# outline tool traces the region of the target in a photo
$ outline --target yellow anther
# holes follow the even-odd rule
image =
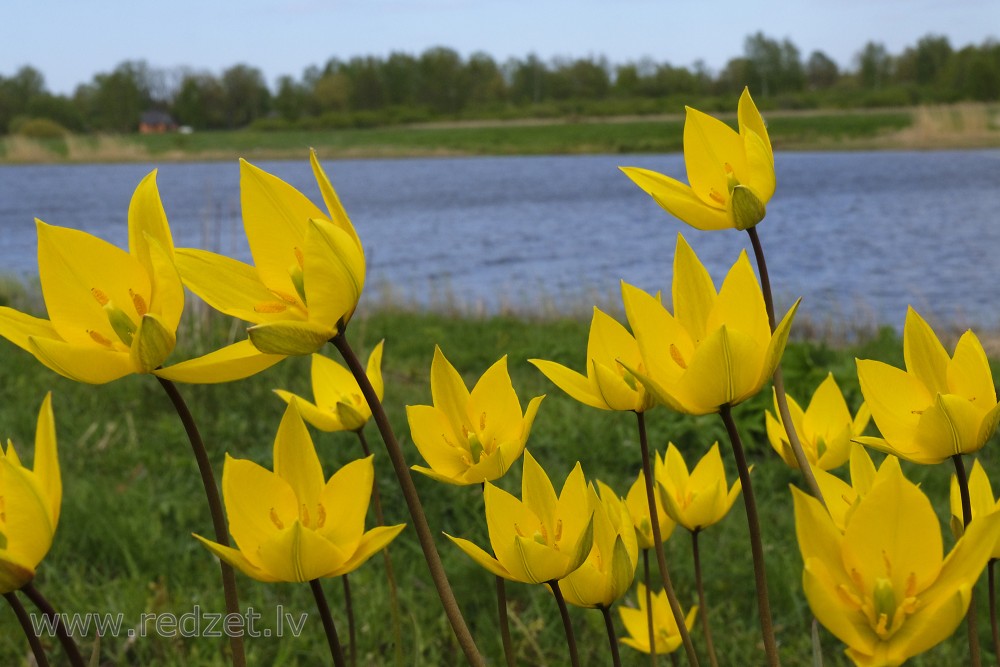
[[[686,363],[679,349],[672,343],[669,348],[670,354],[673,360],[683,369],[687,369]]]
[[[709,193],[709,197],[714,201],[721,205],[725,205],[726,201],[725,197],[723,196],[713,189]]]
[[[885,638],[888,634],[888,616],[884,613],[880,613],[878,616],[877,623],[875,629],[876,634],[881,638]]]
[[[326,514],[325,507],[320,503],[317,508],[317,520],[316,529],[321,529],[325,524]]]
[[[254,311],[260,313],[278,313],[286,311],[288,307],[284,304],[276,302],[263,302],[254,306]]]
[[[280,530],[284,528],[284,524],[283,523],[278,516],[276,509],[272,507],[270,510],[270,518],[273,524]]]
[[[516,532],[518,536],[523,537],[521,538],[526,537],[525,533],[521,530],[520,526],[515,522],[514,525],[515,532]]]
[[[148,308],[146,302],[142,296],[136,293],[131,289],[129,289],[129,293],[136,311],[140,317],[144,316],[148,312]]]
[[[836,588],[838,595],[845,604],[856,609],[862,609],[862,604],[861,599],[852,591],[842,584],[839,584]]]
[[[561,519],[557,519],[555,530],[555,534],[554,538],[557,543],[561,538],[563,524]]]
[[[309,527],[310,519],[310,515],[306,505],[303,503],[300,507],[300,519],[303,527]]]
[[[97,302],[102,306],[104,306],[108,304],[110,300],[108,296],[101,290],[95,287],[91,289],[91,292]]]
[[[911,572],[907,578],[905,591],[904,594],[906,598],[910,598],[914,597],[916,593],[917,581],[915,572]]]
[[[304,255],[302,251],[298,247],[294,247],[293,250],[299,267],[304,269]]]
[[[724,168],[727,175],[735,173],[734,172],[733,168],[730,163],[726,162],[724,165]]]
[[[109,348],[113,347],[111,341],[104,337],[101,333],[94,330],[87,330],[88,335],[96,342],[101,345]]]
[[[270,289],[269,291],[281,300],[289,304],[298,304],[298,299],[294,296],[282,291]]]
[[[481,431],[485,429],[486,427],[486,413],[482,412],[480,416],[480,429]]]

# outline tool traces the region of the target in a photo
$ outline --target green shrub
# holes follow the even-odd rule
[[[61,138],[68,134],[68,130],[58,123],[52,120],[45,118],[35,118],[17,117],[10,122],[10,129],[11,133],[34,139],[54,139]]]

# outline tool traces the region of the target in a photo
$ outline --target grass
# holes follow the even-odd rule
[[[140,375],[98,387],[79,385],[52,374],[21,350],[0,340],[4,374],[0,389],[0,424],[25,455],[30,449],[37,409],[46,391],[53,390],[65,491],[62,516],[53,549],[40,568],[36,584],[62,612],[120,613],[133,629],[142,613],[223,609],[216,563],[189,534],[212,532],[197,471],[179,423],[156,382]],[[539,356],[579,368],[586,348],[587,325],[583,318],[472,317],[385,310],[357,315],[348,336],[362,356],[385,337],[386,404],[409,463],[421,462],[408,438],[403,405],[430,402],[428,373],[434,345],[439,344],[469,384],[505,353],[523,406],[531,396],[546,394],[528,446],[558,486],[578,459],[589,479],[600,478],[623,495],[640,469],[633,416],[602,412],[579,405],[548,383],[525,359]],[[766,445],[762,410],[772,407],[767,389],[735,410],[751,458],[763,525],[773,609],[784,665],[810,665],[809,612],[800,588],[801,561],[796,547],[788,484],[799,482]],[[270,466],[273,437],[285,405],[270,391],[278,386],[309,396],[308,360],[289,359],[259,376],[231,385],[181,387],[199,423],[219,476],[224,452]],[[743,664],[761,659],[745,516],[738,502],[729,517],[700,536],[716,641],[722,664]],[[330,658],[307,585],[263,585],[238,575],[242,607],[253,606],[271,637],[247,638],[250,665],[315,665]],[[401,586],[407,665],[460,664],[461,656],[441,612],[411,528],[389,547]],[[829,370],[835,374],[853,408],[861,401],[853,366],[856,355],[901,364],[901,340],[887,329],[847,348],[809,340],[791,343],[783,361],[790,392],[799,398],[810,394]],[[565,665],[566,653],[553,599],[538,587],[509,584],[514,642],[523,664]],[[100,640],[102,665],[225,665],[225,639],[150,636],[131,638],[121,635]],[[437,542],[462,608],[481,649],[492,664],[502,664],[492,577],[442,538]],[[358,646],[360,665],[389,665],[392,653],[386,586],[380,557],[350,575],[359,627]],[[488,544],[479,489],[444,486],[418,476],[416,482],[434,529]],[[661,453],[672,440],[692,462],[716,439],[729,451],[720,419],[677,416],[661,408],[649,413],[650,441]],[[609,664],[608,646],[599,612],[571,609],[583,664]],[[376,456],[376,469],[389,523],[407,522],[406,510],[374,427],[367,428]],[[666,544],[675,584],[686,607],[695,601],[688,535],[677,533]],[[361,453],[352,435],[313,433],[327,475]],[[935,501],[946,531],[948,468],[903,466]],[[0,664],[23,664],[29,651],[10,613],[0,613]],[[966,652],[964,628],[913,665],[961,664]],[[294,616],[311,613],[299,638],[275,638],[277,606]],[[339,581],[324,583],[343,639],[347,633]],[[224,342],[231,328],[219,322],[186,352]],[[827,665],[846,665],[839,643],[822,630]],[[979,456],[989,472],[999,470],[992,444]],[[520,463],[499,483],[512,491],[519,488]],[[648,665],[646,658],[623,646],[623,657],[627,665]],[[988,639],[984,604],[979,628]],[[731,481],[736,477],[730,457],[724,454]],[[635,604],[634,588],[624,603]],[[90,651],[94,636],[83,642]]]

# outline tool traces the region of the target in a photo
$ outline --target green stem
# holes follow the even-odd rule
[[[500,629],[502,642],[506,664],[510,667],[516,667],[516,658],[514,654],[509,624],[505,583],[504,578],[496,575],[496,589]]]
[[[995,564],[998,560],[991,558],[987,566],[988,574],[988,582],[991,629],[994,653],[998,664],[1000,664],[1000,627],[998,627],[996,590]]]
[[[412,477],[387,415],[367,376],[365,369],[349,344],[343,331],[330,340],[344,359],[355,378],[370,408],[384,442],[399,483],[430,573],[445,612],[467,661],[472,665],[485,666],[484,661],[466,624],[445,572]]]
[[[15,614],[21,626],[23,632],[28,641],[30,647],[37,667],[49,667],[49,663],[45,654],[44,650],[32,624],[29,615],[16,595],[13,591],[3,594]]]
[[[356,635],[355,622],[349,576],[345,573],[342,577],[343,589],[345,601],[345,607],[348,620],[349,660],[351,667],[355,667],[356,663]]]
[[[794,427],[789,408],[780,362],[774,370],[773,381],[776,401],[780,417],[798,466],[812,495],[825,506],[825,501],[816,479]],[[754,226],[747,230],[753,247],[771,331],[775,331],[777,324],[772,290],[762,245]]]
[[[558,584],[558,580],[552,580],[547,582],[551,589],[556,600],[562,620],[572,667],[579,667],[580,663],[576,642],[566,602]]]
[[[647,625],[650,649],[650,661],[651,667],[657,667],[657,655],[655,643],[654,619],[649,557],[649,549],[643,549],[644,576],[647,617]]]
[[[698,536],[700,531],[691,531],[692,551],[696,584],[697,592],[699,600],[699,613],[708,652],[710,664],[714,667],[718,667],[718,663],[710,628],[708,609],[704,589],[699,547]]]
[[[326,598],[319,580],[314,578],[309,583],[322,621],[335,667],[346,667],[345,660],[331,613]]]
[[[619,648],[614,626],[609,607],[601,605],[599,608],[602,612],[609,641],[612,657],[614,667],[620,667],[622,666]]]
[[[643,412],[636,412],[638,425],[644,480],[652,530],[654,545],[661,577],[676,624],[690,664],[694,667],[698,667],[699,663],[692,641],[685,622],[685,616],[674,591],[667,566],[659,524],[658,512],[656,506],[653,483],[654,478],[649,451],[648,440]]]
[[[975,591],[973,587],[970,591],[970,602],[966,616],[970,656],[970,667],[981,667],[981,655],[977,627]],[[967,475],[961,454],[953,454],[952,459],[955,466],[958,485],[960,492],[964,527],[968,527],[972,520],[972,508]]]
[[[62,618],[43,595],[29,582],[20,589],[44,615],[51,618],[56,635],[61,644],[69,662],[72,667],[82,667],[86,664],[73,638],[69,635],[65,624]]]
[[[168,395],[184,427],[193,451],[200,472],[212,519],[215,541],[224,546],[230,546],[228,531],[218,488],[205,445],[192,415],[178,389],[172,381],[157,377],[157,379]],[[234,571],[230,565],[220,559],[220,565],[227,615],[240,615],[240,611]],[[234,667],[246,667],[246,660],[242,635],[238,633],[230,633],[229,641],[232,654],[232,663]]]
[[[730,439],[740,478],[748,524],[762,637],[768,664],[773,667],[780,664],[768,597],[767,581],[760,525],[748,467],[741,439],[729,405],[720,406],[720,414]]]
[[[394,640],[394,654],[396,667],[402,667],[404,661],[401,618],[397,585],[389,549],[382,549],[382,555],[385,567],[390,596],[390,613],[392,629]],[[378,526],[384,526],[385,522],[382,507],[377,477],[373,480],[372,495],[372,501]],[[356,431],[363,452],[366,457],[371,455],[362,427]],[[352,651],[353,649],[353,635],[352,637]]]

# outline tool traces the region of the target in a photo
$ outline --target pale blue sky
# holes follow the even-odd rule
[[[0,42],[0,76],[9,76],[28,63],[43,71],[50,91],[65,93],[127,59],[145,59],[151,66],[167,68],[184,65],[217,73],[234,64],[245,63],[261,68],[271,85],[282,73],[299,77],[306,66],[323,64],[328,58],[370,54],[384,56],[395,50],[416,54],[434,45],[450,46],[465,56],[482,49],[501,61],[533,52],[542,57],[604,55],[615,65],[646,56],[686,67],[700,58],[715,72],[742,50],[744,37],[759,30],[776,39],[790,38],[806,56],[818,48],[846,68],[867,40],[879,41],[896,54],[928,33],[943,34],[957,47],[1000,36],[1000,0],[743,0],[415,0],[166,0],[2,0],[4,35]]]

